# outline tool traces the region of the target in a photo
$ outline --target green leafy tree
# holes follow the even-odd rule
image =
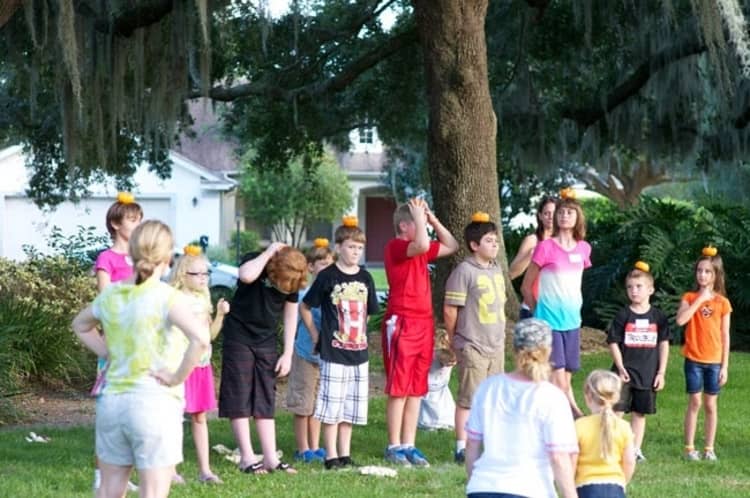
[[[345,173],[331,155],[310,148],[284,168],[263,168],[256,165],[251,154],[243,160],[243,167],[240,188],[247,207],[246,214],[255,221],[263,225],[271,227],[277,240],[285,241],[296,247],[300,246],[309,228],[315,222],[328,222],[342,216],[352,205],[352,191]]]

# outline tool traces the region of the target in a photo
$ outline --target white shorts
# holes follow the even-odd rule
[[[314,414],[315,418],[326,424],[336,424],[342,422],[359,425],[366,425],[368,412],[368,389],[369,371],[368,362],[353,366],[344,365],[327,362],[320,359],[320,385]]]
[[[122,466],[134,466],[138,469],[152,469],[176,465],[183,460],[182,448],[183,442],[183,417],[184,401],[173,396],[163,393],[130,392],[119,394],[105,394],[99,397],[96,408],[96,456],[105,463]]]

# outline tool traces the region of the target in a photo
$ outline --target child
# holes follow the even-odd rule
[[[618,401],[621,389],[620,379],[614,373],[604,370],[595,370],[587,377],[584,388],[585,403],[593,415],[581,417],[575,423],[579,448],[575,479],[579,498],[597,498],[603,496],[615,498],[625,496],[625,487],[632,477],[635,466],[635,457],[633,445],[633,435],[628,423],[617,417],[613,410],[614,405]]]
[[[307,275],[307,261],[302,253],[277,241],[261,253],[251,253],[244,256],[240,265],[238,285],[222,329],[223,337],[221,383],[219,399],[219,416],[229,418],[240,453],[239,469],[246,473],[265,474],[276,470],[294,474],[296,470],[277,456],[274,423],[276,376],[287,376],[290,369],[298,314],[298,290],[305,286]],[[249,423],[250,417],[254,417],[264,459],[257,462],[251,445]],[[277,330],[283,316],[283,351],[280,357],[277,351]]]
[[[705,444],[703,458],[712,461],[717,459],[714,449],[715,438],[718,421],[718,408],[717,399],[720,389],[728,381],[728,368],[730,339],[729,335],[732,307],[726,296],[723,263],[715,247],[708,247],[703,249],[702,255],[695,264],[696,290],[683,295],[676,317],[676,323],[681,326],[685,325],[683,354],[685,358],[684,368],[688,401],[684,424],[685,458],[689,460],[699,460],[701,456],[694,448],[694,442],[698,413],[701,407],[701,393],[703,391]]]
[[[167,271],[172,253],[173,240],[170,229],[160,221],[150,220],[141,224],[133,232],[128,245],[136,276],[135,282],[109,286],[86,308],[77,315],[73,322],[73,330],[83,343],[100,357],[107,357],[109,361],[106,384],[96,406],[96,453],[99,457],[102,481],[98,496],[122,496],[126,491],[129,476],[133,467],[138,470],[141,496],[164,497],[168,495],[174,468],[182,459],[183,382],[203,354],[209,349],[209,328],[195,320],[187,302],[179,292],[160,280]],[[103,327],[104,335],[98,333],[97,326]]]
[[[650,305],[650,297],[654,292],[654,280],[647,263],[639,260],[628,274],[625,283],[630,305],[620,310],[614,318],[608,332],[607,340],[614,363],[612,370],[618,374],[623,384],[620,400],[614,409],[618,412],[631,412],[631,426],[634,436],[636,459],[640,461],[645,460],[641,449],[644,437],[646,422],[645,415],[656,413],[656,392],[662,390],[665,384],[665,375],[669,352],[670,328],[666,316],[658,309]]]
[[[294,414],[294,430],[297,449],[293,458],[306,463],[325,460],[325,449],[319,447],[320,431],[320,422],[312,416],[314,411],[320,380],[319,355],[314,352],[314,345],[309,331],[300,319],[294,343],[294,351],[287,392],[287,409]],[[306,254],[308,271],[315,277],[324,269],[333,263],[333,255],[326,238],[319,238],[314,241],[313,247]],[[319,307],[311,310],[316,328],[320,329],[321,320]],[[305,296],[307,289],[300,292],[300,300]]]
[[[435,346],[432,365],[428,374],[428,392],[421,400],[418,424],[418,428],[427,430],[454,429],[454,420],[456,406],[449,385],[451,374],[457,360],[447,333],[444,329],[437,329],[435,339]]]
[[[216,400],[213,373],[211,365],[211,351],[210,347],[185,381],[185,413],[191,414],[191,426],[199,470],[199,482],[222,484],[221,479],[211,471],[209,463],[209,438],[206,415],[207,411],[216,409]],[[171,272],[171,285],[181,291],[186,296],[197,321],[210,327],[211,340],[215,339],[221,329],[225,315],[229,312],[229,304],[223,299],[218,300],[215,319],[211,320],[212,307],[208,285],[209,274],[208,263],[199,246],[189,245],[184,248],[184,255],[178,259]]]
[[[505,321],[504,306],[506,299],[503,273],[495,261],[499,247],[497,228],[487,213],[477,212],[472,217],[472,221],[465,228],[463,237],[471,254],[451,272],[445,287],[444,316],[445,327],[457,356],[458,376],[459,383],[455,415],[456,447],[453,460],[462,465],[465,460],[466,435],[465,426],[468,419],[472,399],[478,385],[487,377],[504,371],[504,357]]]
[[[105,219],[107,230],[112,241],[112,246],[99,254],[94,265],[98,292],[101,293],[109,284],[131,279],[133,272],[132,261],[128,253],[128,244],[131,233],[140,223],[143,217],[143,212],[141,207],[135,200],[132,194],[125,192],[119,192],[116,200],[108,209]],[[105,358],[99,358],[97,364],[97,377],[91,395],[98,396],[104,385],[107,362]],[[95,455],[95,471],[93,488],[98,490],[101,480],[101,476],[97,459]],[[133,482],[128,482],[128,490],[137,491],[137,487]]]
[[[382,346],[386,378],[385,392],[388,396],[386,408],[386,420],[388,431],[388,445],[385,451],[385,460],[401,465],[429,466],[428,462],[423,453],[415,447],[418,415],[421,399],[428,391],[427,379],[432,359],[434,336],[434,324],[430,281],[428,264],[438,258],[452,254],[458,250],[458,242],[429,209],[425,201],[421,199],[411,199],[408,203],[398,207],[394,213],[394,226],[396,237],[388,242],[384,250],[384,264],[389,287],[389,296],[383,323]],[[438,241],[431,241],[427,231],[427,222],[432,226]]]
[[[368,373],[367,318],[379,310],[374,282],[370,274],[359,265],[366,241],[364,232],[357,226],[356,218],[348,215],[335,232],[336,251],[338,256],[336,262],[320,272],[306,295],[300,308],[301,315],[320,354],[320,390],[317,397],[314,416],[321,421],[324,444],[326,453],[325,468],[331,470],[355,465],[351,458],[352,425],[366,425],[368,406]],[[315,324],[311,310],[319,306],[321,310],[321,328]]]
[[[574,418],[582,415],[571,389],[571,374],[580,369],[580,335],[582,298],[581,287],[583,270],[591,266],[591,246],[584,240],[586,231],[583,210],[575,198],[574,191],[568,188],[562,190],[555,212],[553,237],[539,242],[534,250],[532,261],[527,270],[521,288],[524,300],[535,316],[549,323],[553,331],[553,342],[551,360],[553,368],[551,381],[567,394]],[[539,280],[538,300],[533,288],[538,276]]]

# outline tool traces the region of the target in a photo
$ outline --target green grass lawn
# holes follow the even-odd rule
[[[372,275],[375,285],[376,289],[379,291],[388,291],[388,285],[386,277],[384,268],[368,268],[368,272]]]
[[[750,381],[750,356],[745,353],[732,353],[729,383],[720,397],[720,420],[716,446],[719,462],[686,462],[682,460],[682,421],[686,400],[679,349],[673,348],[667,378],[667,387],[657,398],[658,414],[649,418],[643,450],[648,460],[638,465],[635,476],[628,490],[630,497],[750,497],[750,430],[745,417]],[[185,461],[179,471],[189,480],[185,487],[173,487],[172,495],[182,497],[408,497],[417,496],[456,497],[464,494],[465,476],[463,469],[452,463],[453,436],[448,432],[421,432],[417,442],[434,464],[428,469],[400,469],[397,478],[383,478],[355,475],[350,472],[326,473],[320,465],[298,465],[300,472],[297,476],[277,474],[256,477],[239,473],[232,464],[212,454],[213,469],[226,481],[223,486],[205,486],[196,482],[197,471],[191,437],[186,428],[185,441]],[[66,497],[91,496],[93,431],[91,427],[60,429],[39,427],[33,430],[52,437],[50,444],[30,444],[23,439],[30,429],[6,429],[0,433],[0,496]],[[369,426],[355,427],[353,437],[353,457],[361,464],[383,464],[381,457],[385,443],[384,398],[376,397],[370,400]],[[292,419],[286,412],[279,412],[277,422],[279,447],[289,456],[293,450]],[[228,424],[223,419],[210,422],[211,443],[235,447]],[[610,362],[606,353],[585,355],[583,360],[584,372],[609,366]],[[579,399],[582,373],[573,377]],[[702,447],[701,429],[695,446]]]

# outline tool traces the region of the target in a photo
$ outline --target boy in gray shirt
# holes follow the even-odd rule
[[[471,254],[453,270],[446,283],[444,305],[444,323],[456,355],[459,384],[455,415],[456,447],[454,458],[457,463],[464,463],[466,437],[465,426],[469,416],[472,398],[477,387],[487,377],[504,371],[504,358],[505,320],[504,307],[506,299],[504,276],[495,259],[499,248],[496,224],[491,222],[487,213],[478,212],[473,215],[471,223],[467,225],[464,231],[465,242]]]

